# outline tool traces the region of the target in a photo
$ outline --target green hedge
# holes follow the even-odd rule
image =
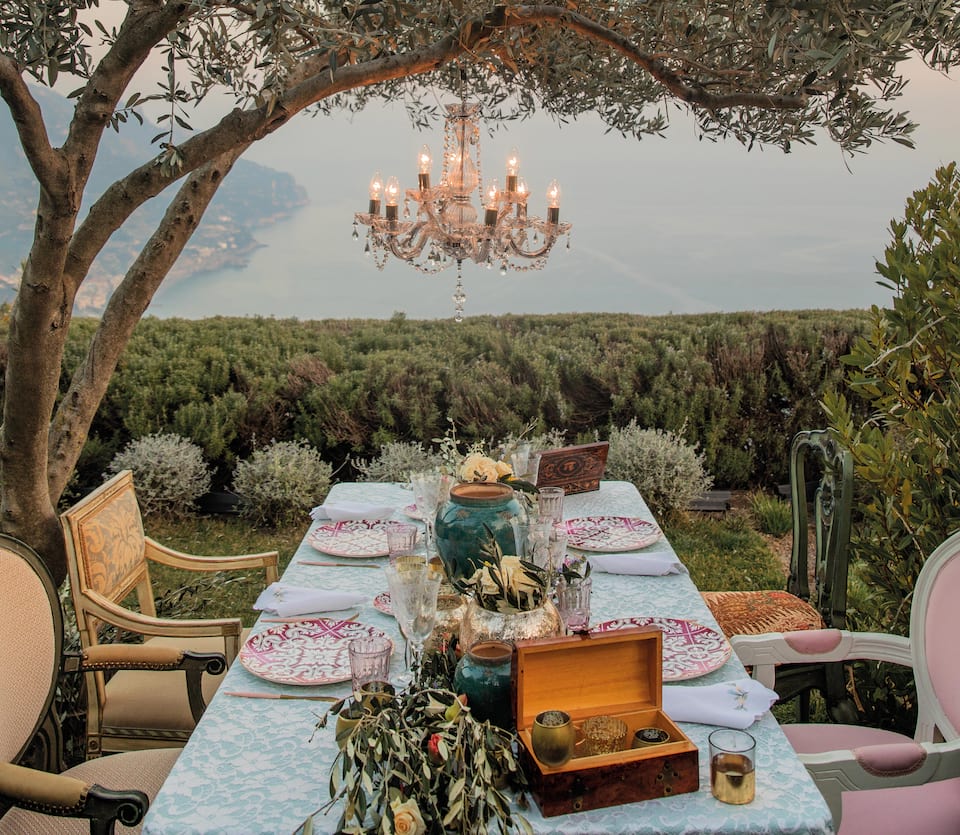
[[[375,455],[381,443],[393,440],[427,441],[443,435],[450,415],[464,441],[504,437],[536,422],[538,431],[561,428],[570,442],[604,438],[611,425],[624,426],[634,417],[640,426],[681,431],[689,442],[698,443],[717,485],[732,487],[766,486],[786,481],[789,440],[798,429],[825,425],[819,402],[822,392],[840,381],[839,361],[868,323],[868,311],[793,311],[785,312],[658,316],[583,314],[480,316],[463,321],[361,320],[307,321],[219,317],[196,321],[146,318],[138,325],[97,416],[79,471],[79,488],[99,482],[106,461],[132,438],[155,432],[176,432],[199,444],[214,467],[217,484],[228,484],[235,462],[269,440],[305,439],[318,448],[340,478],[351,478],[350,457]],[[65,384],[93,330],[93,321],[75,321],[63,377]]]

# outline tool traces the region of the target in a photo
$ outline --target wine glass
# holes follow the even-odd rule
[[[413,679],[413,671],[420,668],[424,643],[431,634],[436,622],[438,592],[443,574],[432,567],[426,559],[407,557],[394,564],[385,567],[390,595],[392,612],[407,642],[407,669],[404,683],[409,684]]]
[[[422,517],[425,527],[425,552],[429,560],[435,548],[435,525],[437,513],[441,505],[448,499],[451,482],[450,477],[442,473],[428,471],[410,474],[410,482],[417,510]]]

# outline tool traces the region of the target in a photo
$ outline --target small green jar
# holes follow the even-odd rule
[[[454,688],[456,692],[467,696],[467,702],[473,716],[480,721],[488,720],[493,724],[508,730],[514,728],[511,687],[511,671],[513,647],[506,642],[490,640],[474,643],[465,653],[457,664],[454,677]]]

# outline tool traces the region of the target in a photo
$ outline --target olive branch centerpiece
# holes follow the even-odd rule
[[[495,831],[532,833],[532,829],[524,817],[513,811],[507,791],[517,791],[520,808],[525,808],[527,782],[516,757],[518,741],[514,733],[475,719],[465,698],[446,688],[412,688],[386,701],[367,707],[342,742],[342,749],[333,763],[329,780],[330,801],[318,810],[322,813],[343,802],[337,833],[382,833],[386,835],[436,835]],[[331,707],[330,713],[337,714],[348,704],[346,700]],[[318,728],[326,726],[326,714],[316,723]]]
[[[459,590],[471,595],[478,606],[489,611],[508,613],[530,611],[543,605],[548,598],[549,578],[545,569],[517,556],[504,554],[490,527],[484,525],[490,539],[484,546],[484,561],[471,577],[460,581],[458,585]]]

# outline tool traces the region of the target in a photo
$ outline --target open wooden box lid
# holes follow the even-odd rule
[[[516,641],[516,720],[518,730],[531,729],[538,714],[546,710],[558,709],[568,713],[574,721],[593,715],[625,713],[649,708],[660,710],[662,703],[662,632],[654,627],[639,627],[606,632],[521,641]]]

